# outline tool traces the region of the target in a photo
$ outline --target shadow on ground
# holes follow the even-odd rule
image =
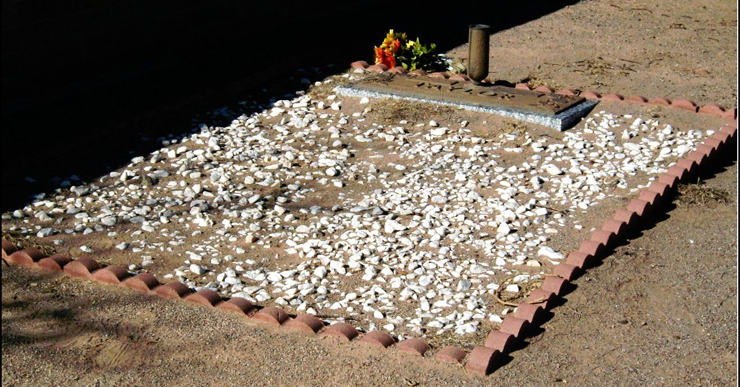
[[[372,60],[372,47],[379,44],[389,29],[403,30],[425,42],[435,42],[442,52],[466,43],[468,24],[484,23],[492,26],[492,33],[534,20],[578,1],[572,0],[557,2],[534,0],[511,3],[472,1],[462,4],[431,5],[402,7],[335,1],[320,2],[260,3],[221,0],[206,4],[195,2],[164,2],[155,6],[144,2],[77,4],[68,6],[23,2],[3,2],[2,119],[4,148],[2,177],[3,189],[2,206],[3,212],[28,204],[30,195],[48,191],[73,174],[87,180],[127,163],[133,155],[144,154],[162,146],[155,139],[169,134],[189,132],[193,115],[244,99],[256,101],[256,107],[305,87],[305,80],[314,81],[345,70],[352,60]]]

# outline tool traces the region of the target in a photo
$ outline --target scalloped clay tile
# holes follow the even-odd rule
[[[70,258],[64,255],[60,254],[56,254],[46,258],[43,258],[36,263],[37,267],[42,269],[54,271],[62,271],[63,269],[71,260]]]
[[[661,203],[660,196],[657,192],[651,191],[646,189],[642,189],[639,194],[638,199],[648,202],[653,207],[657,206]]]
[[[604,258],[605,251],[605,247],[602,243],[595,241],[589,240],[585,240],[581,242],[578,251],[592,256],[595,260],[599,260]]]
[[[737,108],[732,108],[730,109],[726,109],[724,113],[723,112],[723,117],[737,120]]]
[[[668,106],[672,105],[671,104],[671,100],[665,98],[659,97],[648,101],[647,103],[651,105]]]
[[[542,305],[545,310],[550,310],[555,304],[557,296],[552,292],[539,288],[532,291],[526,299],[527,303]]]
[[[272,306],[267,307],[263,308],[253,315],[252,318],[273,325],[278,326],[282,324],[287,321],[289,317],[286,312],[282,309],[278,307]]]
[[[624,97],[622,95],[614,93],[610,93],[602,96],[601,99],[605,101],[623,101],[624,99]]]
[[[642,96],[638,95],[634,95],[626,98],[625,101],[634,103],[643,104],[647,103],[648,101],[648,99]]]
[[[312,334],[316,333],[321,330],[324,326],[323,322],[315,316],[308,314],[301,314],[292,319],[289,319],[283,323],[283,326],[287,327],[291,329],[307,333]]]
[[[385,332],[378,330],[374,330],[363,335],[363,337],[358,341],[361,342],[366,343],[386,348],[396,343],[391,335]]]
[[[601,97],[601,95],[594,91],[588,90],[580,93],[580,96],[589,99],[600,99]]]
[[[446,346],[438,351],[434,356],[438,360],[455,364],[461,364],[467,355],[466,351],[458,347],[452,346]]]
[[[222,298],[219,294],[212,290],[207,288],[204,288],[192,294],[188,295],[183,298],[187,301],[202,305],[204,306],[213,307],[222,302]]]
[[[723,116],[725,112],[725,109],[721,106],[714,104],[706,104],[699,108],[698,111],[700,113],[709,114],[719,116]]]
[[[466,363],[465,368],[470,372],[482,376],[486,376],[492,371],[494,363],[500,358],[500,352],[494,349],[480,346],[475,346],[471,352]]]
[[[112,265],[96,271],[92,274],[92,279],[99,282],[116,285],[120,284],[122,280],[124,280],[130,276],[127,270],[123,266],[117,265]]]
[[[400,351],[411,353],[417,355],[422,356],[431,348],[424,340],[417,338],[409,338],[402,341],[395,347]]]
[[[634,199],[628,204],[627,209],[634,212],[641,217],[647,216],[651,212],[652,208],[649,202],[642,200],[638,199]]]
[[[517,339],[510,333],[503,332],[499,330],[492,330],[486,337],[484,345],[489,348],[495,349],[503,353],[508,353],[516,343]]]
[[[382,64],[373,64],[375,65],[370,65],[370,66],[366,68],[366,70],[376,72],[383,72],[388,71],[388,69],[386,65]]]
[[[675,100],[671,102],[671,107],[675,108],[689,111],[696,112],[698,111],[698,107],[697,104],[692,101],[683,99],[678,99],[680,100]]]
[[[156,287],[151,291],[155,294],[165,298],[175,299],[179,299],[186,296],[190,293],[190,288],[186,285],[181,282],[177,281],[173,281]]]
[[[522,83],[519,83],[515,84],[515,86],[516,89],[527,90],[531,90],[530,86],[526,84]]]
[[[565,279],[571,281],[579,277],[581,269],[577,266],[566,263],[560,263],[554,268],[553,274]]]
[[[570,96],[575,96],[579,94],[575,91],[576,90],[571,89],[564,89],[556,91],[556,94]]]
[[[11,264],[22,266],[33,267],[35,263],[44,258],[44,254],[39,250],[30,246],[29,248],[14,252],[7,257],[6,261]]]
[[[607,230],[602,229],[596,230],[591,234],[590,240],[599,243],[603,245],[606,249],[614,247],[617,240],[617,236],[614,232]]]
[[[514,316],[525,320],[529,323],[536,325],[540,323],[544,317],[544,309],[542,305],[534,304],[530,304],[526,302],[521,302],[517,307],[515,313],[514,311]]]
[[[217,305],[217,308],[230,312],[245,315],[250,315],[254,310],[254,305],[248,300],[244,298],[240,297],[233,297],[228,300]]]
[[[96,270],[100,269],[100,265],[96,261],[91,258],[87,257],[81,257],[67,264],[63,269],[64,273],[70,276],[75,277],[87,279],[92,279],[92,275]]]
[[[125,279],[120,285],[136,290],[143,292],[148,292],[161,284],[158,280],[153,274],[149,273],[140,273],[132,277]]]
[[[350,66],[353,69],[366,69],[370,66],[369,65],[366,61],[354,61],[356,62],[352,62]]]
[[[347,341],[351,341],[359,335],[358,331],[351,325],[347,323],[341,322],[337,322],[327,327],[321,334],[324,335],[336,337]]]
[[[522,339],[526,334],[529,325],[528,321],[511,315],[507,315],[503,320],[499,328],[500,332],[508,333],[512,335],[518,339]]]
[[[551,292],[557,296],[561,296],[565,293],[566,287],[569,281],[557,276],[547,276],[543,282],[541,286],[543,290]]]
[[[12,242],[4,240],[2,240],[2,260],[6,260],[8,256],[18,250],[16,246]]]

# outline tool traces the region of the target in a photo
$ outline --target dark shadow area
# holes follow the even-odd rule
[[[154,138],[191,131],[194,115],[247,98],[265,103],[295,91],[326,75],[309,69],[334,64],[331,73],[343,72],[353,60],[372,61],[373,46],[379,45],[389,29],[403,30],[427,43],[434,41],[442,52],[467,43],[468,24],[488,23],[494,33],[541,17],[578,1],[469,2],[464,5],[441,8],[432,5],[391,8],[343,1],[306,2],[170,1],[149,2],[73,1],[52,2],[2,0],[2,67],[3,187],[2,206],[3,212],[27,204],[31,194],[50,191],[62,180],[74,174],[86,181],[128,162],[133,155],[142,155],[162,146]]]

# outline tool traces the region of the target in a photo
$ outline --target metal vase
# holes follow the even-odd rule
[[[489,42],[490,28],[488,25],[477,24],[469,26],[469,44],[468,67],[468,77],[472,79],[475,83],[479,83],[488,76],[489,68]]]

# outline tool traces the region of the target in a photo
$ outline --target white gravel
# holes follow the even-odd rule
[[[450,331],[460,335],[475,333],[484,321],[500,322],[505,312],[493,314],[486,302],[498,287],[494,278],[517,275],[504,291],[517,293],[527,282],[543,278],[542,263],[558,264],[565,256],[548,245],[551,236],[565,230],[566,218],[577,224],[579,216],[611,195],[633,193],[640,187],[628,185],[630,176],[653,176],[666,170],[671,163],[695,147],[705,134],[699,130],[678,130],[653,119],[597,113],[564,133],[564,139],[511,134],[488,137],[474,136],[467,122],[441,123],[431,119],[424,129],[405,122],[386,127],[342,112],[343,100],[333,95],[321,102],[301,95],[295,99],[275,102],[273,107],[251,116],[240,116],[227,127],[202,127],[199,132],[143,157],[138,155],[125,167],[86,185],[70,187],[2,218],[6,219],[38,219],[44,227],[13,226],[15,230],[34,235],[109,233],[114,227],[127,239],[114,247],[128,252],[143,268],[156,262],[156,257],[185,244],[181,267],[172,268],[171,276],[197,288],[205,287],[260,303],[287,305],[295,311],[356,318],[362,328],[432,334]],[[568,210],[567,216],[551,208]]]

